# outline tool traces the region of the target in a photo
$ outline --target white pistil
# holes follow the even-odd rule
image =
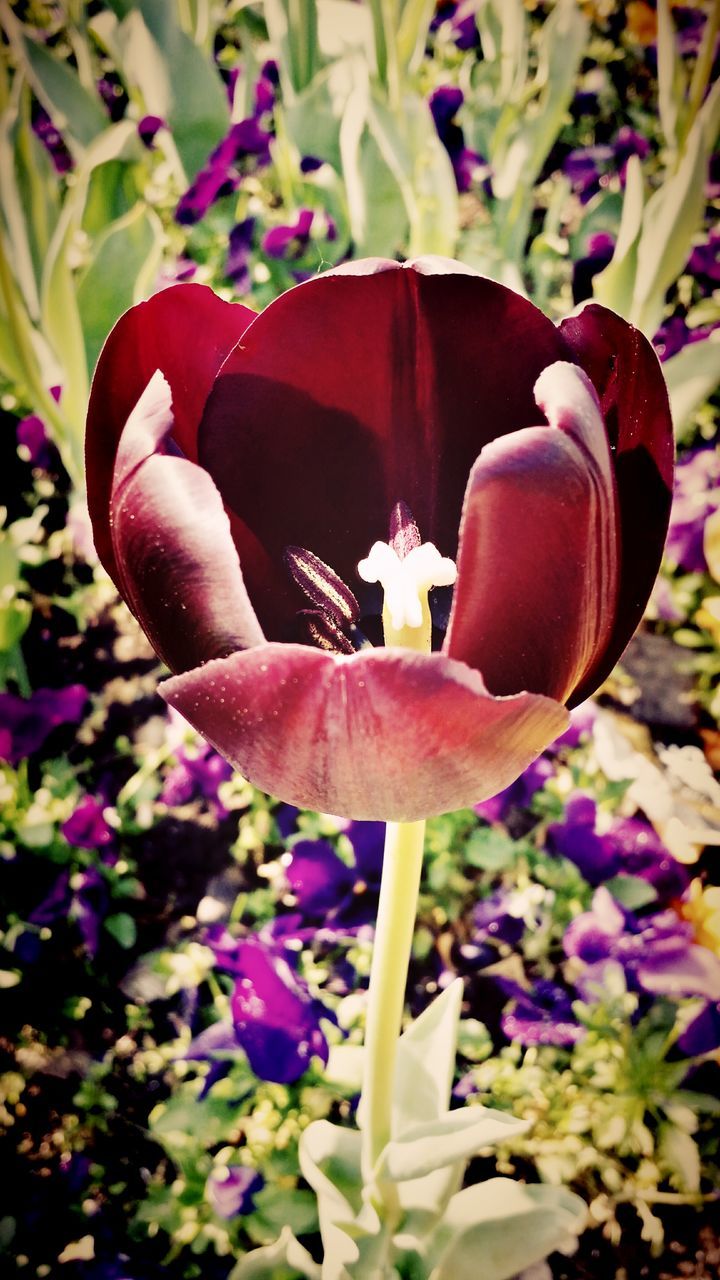
[[[373,545],[367,558],[358,563],[358,574],[366,583],[381,583],[385,594],[383,615],[386,620],[386,643],[409,643],[411,648],[416,646],[402,634],[408,630],[425,629],[429,619],[427,593],[432,586],[451,586],[456,580],[456,565],[451,559],[441,556],[434,544],[424,543],[414,548],[402,559],[390,544],[378,541]],[[388,635],[387,622],[393,635]]]

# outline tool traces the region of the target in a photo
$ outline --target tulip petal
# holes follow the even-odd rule
[[[403,649],[374,649],[343,657],[299,645],[270,643],[208,664],[162,683],[160,691],[244,776],[262,789],[300,807],[341,814],[357,819],[409,821],[471,805],[508,785],[569,722],[564,707],[549,699],[528,693],[499,699],[490,696],[476,670],[438,654],[418,654]]]
[[[356,567],[376,540],[386,538],[390,511],[400,499],[410,506],[423,538],[454,559],[462,501],[469,471],[481,447],[491,438],[532,424],[537,418],[531,387],[544,367],[568,353],[555,326],[526,299],[479,275],[442,269],[442,262],[422,261],[415,265],[373,260],[305,282],[278,298],[260,315],[224,364],[204,412],[198,438],[199,457],[234,515],[233,528],[249,590],[267,635],[283,638],[263,593],[268,587],[266,566],[247,554],[251,533],[277,565],[287,544],[304,546],[327,563],[352,587]],[[523,353],[522,377],[517,377],[517,350]],[[292,596],[281,608],[292,609]]]
[[[157,652],[172,670],[183,671],[206,660],[263,642],[263,635],[247,596],[229,525],[219,494],[208,475],[196,464],[167,452],[172,446],[173,419],[170,388],[159,370],[153,376],[129,418],[118,445],[110,510],[110,524],[120,589]]]
[[[178,284],[166,289],[127,311],[120,319],[103,347],[94,375],[89,404],[86,444],[86,459],[88,478],[88,501],[97,552],[110,575],[118,580],[108,518],[112,474],[118,443],[128,417],[156,369],[162,370],[173,392],[175,439],[187,457],[196,461],[195,439],[202,410],[220,365],[257,314],[247,307],[222,301],[208,287],[195,284]]]
[[[571,358],[583,367],[594,383],[613,452],[618,496],[621,551],[619,593],[615,622],[606,647],[575,693],[570,705],[577,705],[593,691],[611,671],[639,623],[658,570],[669,520],[673,472],[673,431],[667,392],[659,362],[651,345],[638,330],[601,305],[591,303],[578,314],[563,321],[559,329],[572,354]]]
[[[488,688],[497,695],[525,689],[565,701],[606,646],[613,623],[617,586],[615,489],[609,448],[594,389],[587,375],[575,365],[558,361],[543,372],[536,385],[536,396],[551,425],[524,429],[485,446],[470,475],[461,526],[458,573],[445,647],[447,654],[481,671]]]

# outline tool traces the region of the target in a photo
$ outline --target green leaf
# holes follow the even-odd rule
[[[520,1120],[509,1113],[477,1106],[470,1105],[457,1110],[447,1111],[437,1119],[405,1130],[401,1138],[392,1140],[383,1151],[382,1165],[392,1179],[398,1182],[420,1179],[433,1172],[466,1160],[483,1149],[517,1136],[530,1128],[530,1122]]]
[[[630,910],[636,910],[653,902],[657,901],[657,893],[653,887],[647,880],[637,876],[620,874],[607,881],[605,887],[620,904]]]
[[[301,1277],[307,1280],[320,1280],[321,1271],[310,1255],[296,1239],[290,1227],[286,1225],[275,1243],[252,1251],[239,1261],[230,1273],[228,1280],[297,1280]]]
[[[276,1185],[267,1184],[253,1197],[254,1203],[253,1220],[261,1226],[263,1234],[258,1237],[267,1239],[269,1233],[282,1230],[283,1226],[288,1226],[295,1235],[309,1234],[317,1230],[317,1207],[314,1193],[300,1189],[289,1189]]]
[[[16,29],[14,40],[29,79],[37,96],[61,132],[67,132],[71,138],[82,146],[86,146],[108,126],[108,118],[98,96],[91,93],[82,85],[75,71],[64,61],[58,58],[45,46],[32,40],[21,31]]]
[[[453,257],[458,234],[458,206],[457,189],[450,159],[438,136],[427,102],[418,95],[405,93],[397,113],[392,113],[383,101],[371,96],[368,106],[368,128],[402,195],[410,227],[410,238],[407,252],[410,257],[431,254]]]
[[[397,36],[397,54],[402,69],[416,71],[422,62],[425,52],[430,26],[436,9],[435,0],[405,0]]]
[[[126,913],[120,912],[105,918],[104,927],[123,949],[129,949],[134,946],[137,939],[137,929],[133,917]]]
[[[658,97],[660,120],[668,148],[676,151],[680,136],[680,125],[685,109],[685,99],[688,85],[683,63],[679,53],[668,0],[657,0],[657,29]]]
[[[500,831],[489,828],[480,828],[473,832],[464,849],[463,858],[471,866],[491,872],[501,872],[514,865],[517,855],[517,849],[510,837]]]
[[[619,232],[611,262],[593,279],[593,297],[597,301],[622,315],[628,315],[631,309],[637,271],[638,247],[642,230],[645,200],[642,167],[638,156],[630,156],[626,170],[626,181]]]
[[[457,978],[440,994],[406,1030],[399,1040],[393,1103],[392,1132],[396,1139],[419,1123],[436,1120],[446,1112],[454,1073],[458,1028],[463,992],[462,980]]]
[[[705,205],[705,188],[709,155],[717,134],[720,117],[720,80],[709,94],[691,129],[677,169],[649,199],[644,213],[642,231],[637,251],[637,271],[630,320],[650,337],[654,334],[662,318],[665,294],[681,272],[690,254],[694,235],[701,224]]]
[[[564,1190],[545,1186],[527,1186],[506,1178],[494,1178],[465,1189],[452,1198],[433,1244],[433,1280],[478,1280],[478,1260],[482,1259],[482,1280],[507,1280],[558,1248],[570,1245],[573,1237],[581,1232],[586,1216],[586,1206],[580,1198]]]
[[[188,181],[192,180],[229,128],[229,109],[222,81],[214,65],[178,25],[175,5],[154,0],[139,0],[137,5],[119,24],[107,10],[91,20],[91,28],[117,61],[119,71],[128,85],[137,88],[142,95],[147,112],[160,116],[168,124]]]
[[[720,334],[716,331],[704,339],[687,345],[663,364],[663,370],[669,393],[674,425],[677,434],[689,422],[696,410],[702,406],[720,383]]]
[[[70,258],[76,227],[76,210],[73,202],[68,200],[58,223],[49,251],[42,282],[41,303],[43,330],[63,371],[62,410],[77,432],[82,432],[89,391],[89,381],[83,333]]]
[[[84,335],[87,368],[93,370],[104,341],[119,316],[146,293],[159,266],[161,254],[162,226],[155,212],[138,204],[133,210],[107,228],[104,234],[98,239],[92,261],[77,290],[78,305]]]
[[[680,1192],[693,1193],[699,1191],[701,1174],[700,1156],[697,1144],[687,1132],[675,1124],[664,1122],[659,1125],[658,1146],[658,1158],[670,1172],[670,1179]]]

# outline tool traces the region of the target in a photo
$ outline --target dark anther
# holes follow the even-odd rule
[[[310,640],[321,650],[338,653],[351,654],[356,651],[351,639],[345,634],[336,620],[322,610],[299,610],[298,617]]]
[[[405,558],[412,549],[421,545],[421,539],[418,527],[407,504],[399,500],[393,507],[390,515],[388,540],[393,549],[401,560]]]
[[[354,594],[336,573],[318,557],[306,549],[295,546],[288,546],[284,552],[284,562],[289,572],[296,583],[313,604],[322,612],[346,627],[357,622],[360,615],[360,607]]]

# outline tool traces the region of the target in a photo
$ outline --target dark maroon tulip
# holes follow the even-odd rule
[[[118,322],[101,355],[92,388],[87,443],[89,501],[99,555],[158,652],[175,674],[162,687],[164,695],[254,784],[295,805],[361,818],[406,821],[476,803],[506,787],[568,725],[567,708],[587,698],[617,661],[639,620],[657,572],[668,520],[672,479],[672,435],[667,396],[656,356],[639,331],[596,304],[557,327],[524,298],[451,262],[427,258],[407,265],[379,259],[353,263],[289,290],[259,316],[196,285],[176,285],[131,310]],[[449,586],[432,594],[434,654],[380,645],[379,591],[360,580],[356,567],[408,507],[417,526],[406,545],[427,540],[458,565],[449,618]]]

